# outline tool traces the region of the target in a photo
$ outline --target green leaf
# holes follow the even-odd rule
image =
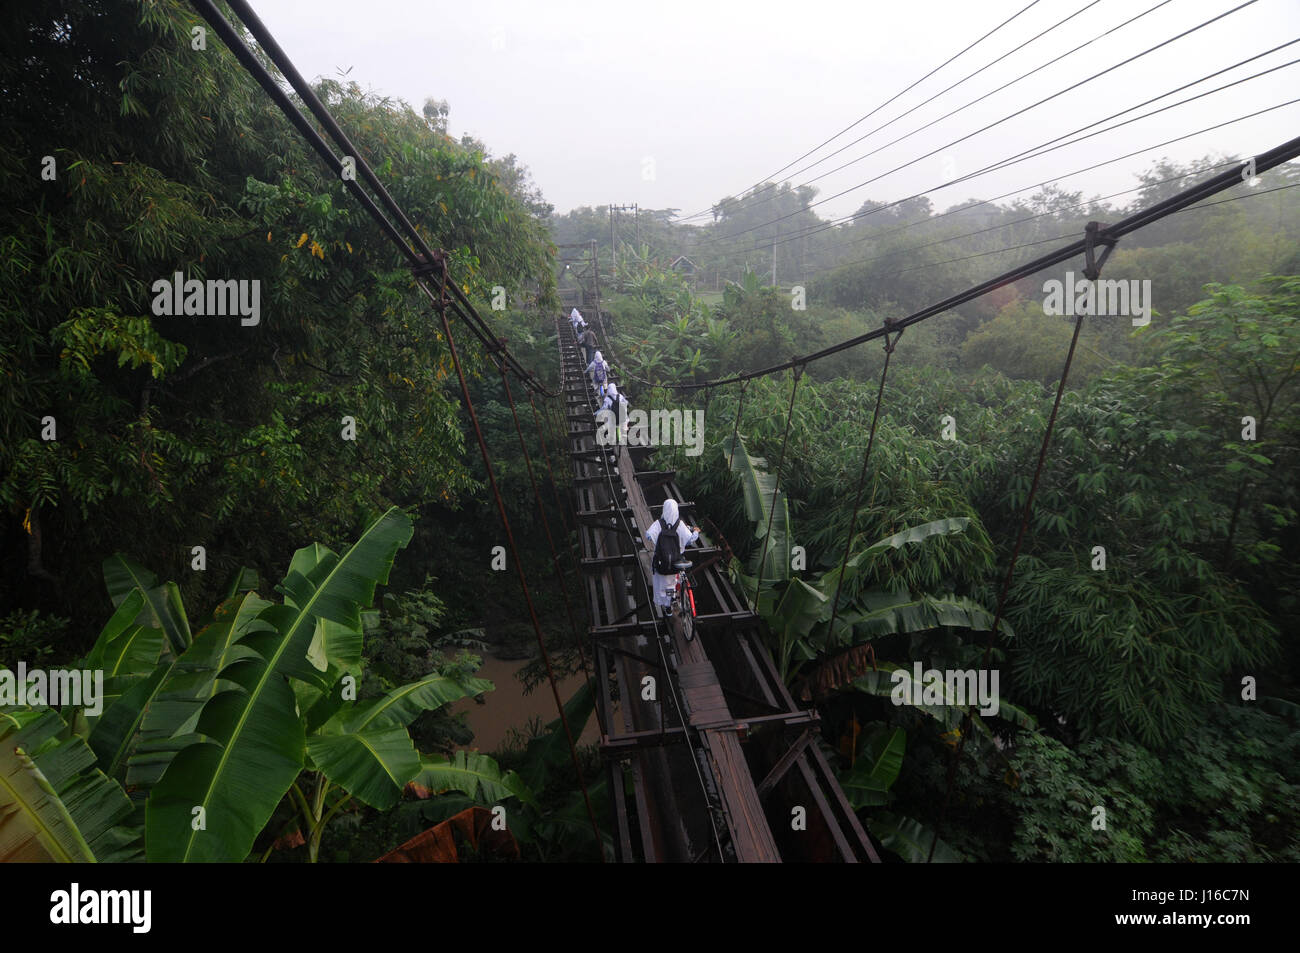
[[[385,810],[397,802],[404,787],[420,770],[420,759],[405,728],[421,711],[434,709],[464,697],[492,690],[492,683],[482,679],[459,680],[434,673],[423,679],[397,688],[381,698],[368,701],[334,715],[322,728],[321,732],[307,738],[307,751],[314,764],[333,782],[370,806]]]
[[[189,649],[165,671],[164,678],[139,705],[127,710],[135,716],[133,722],[120,728],[115,746],[114,770],[123,753],[127,758],[127,785],[133,790],[147,794],[156,785],[176,754],[192,743],[202,740],[197,733],[197,721],[204,705],[221,688],[235,688],[234,683],[222,683],[217,674],[239,659],[256,658],[254,649],[241,643],[242,639],[254,632],[274,632],[270,624],[260,619],[261,613],[273,604],[247,592],[241,599],[223,602],[215,612],[213,622],[198,635]]]
[[[530,741],[526,749],[525,778],[531,789],[540,790],[545,786],[551,770],[571,760],[567,740],[561,720],[557,717],[546,725],[546,733]],[[588,719],[594,710],[595,698],[589,682],[584,682],[564,705],[563,710],[575,743],[581,735]]]
[[[757,578],[759,574],[759,560],[763,559],[762,576],[764,582],[777,582],[790,578],[791,566],[790,548],[791,544],[790,517],[785,495],[777,486],[776,476],[765,471],[768,462],[763,458],[750,456],[741,436],[737,433],[734,445],[729,444],[728,453],[731,459],[731,469],[741,477],[746,516],[755,526],[755,537],[759,542],[749,565],[749,573]],[[766,537],[766,557],[762,556]]]
[[[966,597],[949,595],[939,596],[923,595],[915,599],[902,592],[872,591],[859,596],[852,611],[841,612],[840,617],[852,629],[854,642],[867,641],[880,636],[920,632],[943,626],[953,626],[979,631],[989,631],[994,616],[974,601]],[[1015,634],[1004,618],[999,624],[1000,635],[1011,637]]]
[[[459,791],[475,799],[477,803],[490,807],[513,796],[525,803],[537,806],[532,792],[513,770],[501,775],[499,766],[490,756],[462,749],[455,752],[452,758],[434,757],[423,760],[419,771],[411,783],[428,790],[432,795],[450,790]]]
[[[855,762],[852,769],[841,777],[841,785],[855,810],[887,803],[887,793],[900,773],[906,746],[906,733],[900,728],[889,729],[882,726],[866,740],[865,752]]]
[[[62,719],[50,709],[17,713],[8,708],[0,712],[0,862],[87,862],[132,859],[132,839],[117,826],[131,813],[131,802],[117,784],[94,767],[95,755],[80,737],[62,738],[67,729]]]
[[[877,838],[883,847],[910,863],[927,863],[934,834],[918,821],[887,812],[883,812],[867,818],[866,824],[871,834]],[[962,857],[941,840],[935,846],[933,862],[942,863],[961,862]]]
[[[156,666],[162,649],[163,635],[161,629],[140,625],[135,621],[144,607],[147,598],[142,590],[134,588],[124,597],[107,623],[83,663],[84,668],[103,671],[105,678],[151,673]]]
[[[397,802],[406,783],[416,777],[421,767],[420,758],[405,727],[400,726],[387,728],[374,726],[366,730],[341,734],[320,734],[307,739],[307,751],[316,767],[332,782],[342,787],[355,797],[374,808],[386,811]]]
[[[120,553],[104,560],[103,571],[105,583],[114,607],[120,606],[133,589],[139,589],[145,597],[145,606],[136,620],[137,624],[162,630],[166,634],[171,653],[179,655],[190,645],[191,633],[178,588],[174,582],[159,586],[155,575]]]

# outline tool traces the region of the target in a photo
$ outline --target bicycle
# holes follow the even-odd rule
[[[672,565],[676,572],[673,591],[670,602],[670,613],[677,613],[681,617],[685,639],[688,643],[694,639],[696,608],[693,587],[688,573],[694,564],[684,559],[680,559]]]

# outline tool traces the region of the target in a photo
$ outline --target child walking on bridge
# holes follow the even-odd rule
[[[590,376],[599,397],[604,397],[606,386],[608,382],[610,369],[600,350],[596,350],[594,357],[585,370]]]
[[[645,537],[655,554],[652,560],[653,603],[662,608],[660,614],[666,616],[671,605],[676,583],[676,571],[671,564],[680,559],[687,546],[699,538],[700,532],[699,527],[687,527],[681,519],[677,501],[670,498],[664,502],[660,518],[656,520],[646,532]]]

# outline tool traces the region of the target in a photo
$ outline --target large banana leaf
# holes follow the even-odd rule
[[[782,638],[799,639],[806,638],[826,609],[829,597],[796,577],[786,586],[776,610],[772,624]]]
[[[728,453],[731,459],[731,469],[740,476],[747,518],[755,524],[756,549],[748,568],[751,575],[758,577],[760,558],[763,562],[761,575],[764,581],[782,581],[791,577],[791,537],[789,512],[785,494],[778,488],[776,476],[766,472],[767,462],[764,458],[751,456],[745,447],[743,438],[737,433],[734,446],[728,441]],[[765,536],[767,557],[763,558]],[[772,503],[774,496],[776,501],[774,510]]]
[[[894,698],[896,687],[900,685],[899,679],[904,679],[908,684],[908,695],[900,697],[897,703],[906,704],[938,720],[950,731],[961,722],[964,710],[956,703],[958,699],[948,696],[946,685],[936,683],[935,688],[942,693],[945,702],[938,704],[923,703],[925,683],[915,679],[911,670],[893,663],[883,662],[878,664],[878,670],[867,672],[853,682],[854,687],[868,694]]]
[[[449,790],[462,792],[484,806],[493,806],[513,796],[526,804],[537,805],[532,791],[513,770],[503,774],[494,759],[478,752],[461,749],[456,751],[451,759],[438,756],[423,759],[418,774],[410,781],[416,788],[435,795]]]
[[[307,750],[313,764],[333,782],[364,803],[381,810],[387,810],[397,802],[406,784],[419,774],[421,767],[420,758],[405,727],[372,726],[363,731],[313,736],[307,739]]]
[[[307,732],[315,731],[331,718],[344,704],[340,679],[350,673],[359,683],[361,675],[361,663],[364,640],[364,628],[354,628],[322,617],[317,622],[307,657],[314,671],[312,680],[292,679],[291,684],[299,711],[307,713]],[[299,551],[299,555],[304,553],[313,554],[317,551],[310,547]]]
[[[562,765],[571,763],[568,742],[562,723],[558,717],[546,725],[544,734],[530,741],[526,749],[526,759],[523,768],[525,780],[532,789],[539,790],[544,788],[552,771]],[[594,709],[595,699],[590,682],[583,682],[563,707],[575,745]]]
[[[900,692],[896,703],[909,705],[940,721],[950,730],[960,723],[966,708],[949,692],[946,684],[935,682],[931,691],[940,691],[944,700],[941,704],[924,703],[925,682],[915,680],[913,670],[891,663],[880,663],[877,671],[867,672],[853,682],[854,687],[866,693],[894,698],[894,691],[901,678],[910,684],[906,695]],[[1019,707],[998,697],[994,699],[998,707],[997,713],[987,717],[1000,717],[1020,727],[1031,730],[1036,729],[1036,719]],[[971,719],[983,733],[991,737],[991,733],[981,719],[976,700],[968,698],[964,702],[971,707]]]
[[[105,679],[109,680],[125,676],[139,676],[151,673],[156,667],[162,650],[164,634],[161,629],[139,624],[136,620],[144,608],[147,597],[142,589],[134,588],[126,594],[105,626],[83,663],[84,668],[103,671]]]
[[[398,687],[381,698],[367,701],[336,714],[322,727],[321,732],[307,739],[307,752],[315,766],[331,781],[372,807],[385,810],[397,802],[406,784],[420,772],[422,763],[405,727],[422,711],[434,709],[458,699],[492,690],[494,684],[484,679],[461,680],[433,673],[422,680]]]
[[[144,626],[160,629],[166,634],[169,654],[180,655],[189,645],[192,638],[190,628],[178,587],[172,581],[158,586],[156,575],[120,553],[104,560],[103,567],[104,580],[112,602],[115,607],[128,597],[131,591],[138,588],[144,595],[146,604],[135,621]]]
[[[778,663],[783,679],[789,674],[791,659],[796,654],[805,660],[815,658],[815,653],[806,641],[809,634],[822,616],[829,600],[825,595],[798,578],[792,578],[786,586],[774,613],[769,618],[769,626],[778,641]]]
[[[905,592],[872,591],[859,595],[852,610],[840,612],[834,639],[822,628],[822,639],[827,648],[870,640],[880,636],[920,632],[943,626],[952,626],[987,632],[992,626],[993,615],[968,597],[950,595],[913,597]],[[1000,626],[1002,634],[1012,635],[1004,619]]]
[[[852,589],[851,584],[861,570],[870,565],[871,558],[891,549],[898,549],[909,544],[920,543],[937,536],[945,536],[963,532],[969,527],[970,519],[966,517],[954,517],[932,521],[907,528],[878,541],[850,556],[845,563],[844,580],[848,587],[842,590],[842,595]],[[819,586],[826,594],[834,596],[840,577],[840,567],[836,567],[822,574],[819,580]]]
[[[889,729],[883,725],[866,739],[863,754],[859,756],[851,770],[841,776],[840,780],[842,788],[855,810],[887,803],[889,790],[901,771],[906,745],[906,733],[900,728]]]
[[[80,666],[85,670],[103,672],[103,679],[100,715],[91,715],[83,710],[81,720],[75,723],[79,730],[82,721],[96,753],[100,750],[93,739],[104,717],[120,718],[121,712],[111,715],[123,694],[132,694],[136,699],[143,693],[139,683],[149,681],[159,669],[165,672],[165,667],[158,664],[164,649],[164,633],[160,629],[138,623],[146,602],[145,592],[134,587],[125,595]],[[112,776],[116,771],[101,763],[101,767]]]
[[[867,827],[886,849],[891,851],[908,863],[927,863],[934,834],[918,821],[886,812],[867,817]],[[935,846],[933,862],[940,863],[962,862],[962,857],[944,842],[940,840]]]
[[[63,720],[51,709],[19,711],[9,708],[0,712],[0,862],[82,862],[131,860],[139,852],[132,833],[117,826],[131,813],[131,802],[117,784],[94,767],[95,756],[82,739],[60,737],[67,732]]]
[[[195,728],[204,738],[177,752],[149,797],[146,814],[147,847],[150,861],[242,861],[304,765],[306,733],[288,679],[320,682],[320,672],[308,661],[308,650],[322,617],[359,631],[361,609],[370,606],[377,583],[386,582],[396,551],[411,540],[411,521],[395,506],[379,518],[342,557],[319,545],[300,550],[280,588],[286,603],[268,607],[258,617],[272,626],[272,631],[252,631],[239,638],[239,646],[253,650],[230,662],[216,674],[222,682],[215,695],[203,704]]]
[[[149,794],[179,751],[202,738],[196,733],[198,717],[205,703],[217,693],[219,687],[234,689],[236,684],[220,682],[217,674],[239,659],[256,658],[256,650],[240,641],[253,632],[274,632],[272,626],[258,617],[273,604],[258,597],[256,593],[245,593],[242,597],[222,603],[215,612],[213,622],[198,634],[188,650],[170,666],[160,670],[162,677],[140,698],[125,697],[106,714],[92,739],[101,757],[101,767],[113,775],[125,760],[127,785],[139,796]]]

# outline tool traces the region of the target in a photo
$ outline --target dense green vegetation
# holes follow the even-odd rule
[[[851,505],[885,355],[875,343],[809,365],[799,383],[782,458],[791,374],[726,389],[686,398],[666,387],[771,365],[860,333],[1039,253],[1038,242],[1152,203],[1235,160],[1218,155],[1180,165],[1154,157],[1122,204],[1048,186],[1011,202],[865,201],[853,222],[820,229],[815,189],[782,184],[719,200],[709,225],[674,224],[672,210],[643,211],[612,260],[606,207],[554,214],[517,158],[447,134],[448,104],[429,99],[421,111],[328,78],[315,88],[522,363],[553,381],[559,244],[599,240],[601,286],[615,331],[604,345],[636,407],[707,405],[705,454],[673,460],[712,526],[737,552],[732,574],[767,619],[772,653],[793,692],[822,712],[825,746],[854,805],[891,860],[924,861],[940,824],[936,860],[1300,860],[1300,699],[1296,593],[1300,590],[1300,190],[1280,191],[1181,213],[1123,240],[1104,277],[1151,282],[1152,323],[1135,329],[1127,317],[1086,319],[990,665],[1000,671],[999,712],[964,722],[952,699],[894,704],[891,672],[980,667],[1072,328],[1043,312],[1043,283],[1068,271],[1054,268],[906,331],[893,355],[861,509],[850,535]],[[439,323],[393,249],[219,42],[196,55],[185,3],[19,1],[0,44],[7,107],[0,119],[0,236],[0,668],[83,665],[107,671],[104,711],[0,705],[0,859],[369,861],[469,806],[505,806],[524,860],[595,859],[597,846],[557,719],[490,755],[465,749],[473,733],[446,705],[494,690],[476,674],[482,654],[532,644],[514,580],[487,586],[492,546],[504,543]],[[559,587],[551,581],[543,514],[537,513],[510,411],[489,360],[458,337],[476,407],[559,669],[578,667]],[[154,281],[184,276],[261,281],[261,321],[154,314]],[[1232,194],[1300,183],[1294,164]],[[591,714],[593,697],[582,690],[567,705],[576,732]],[[534,466],[542,461],[527,405],[520,408]],[[599,776],[591,748],[580,752],[584,777]],[[589,789],[602,819],[611,792]],[[195,805],[212,836],[195,836]]]

